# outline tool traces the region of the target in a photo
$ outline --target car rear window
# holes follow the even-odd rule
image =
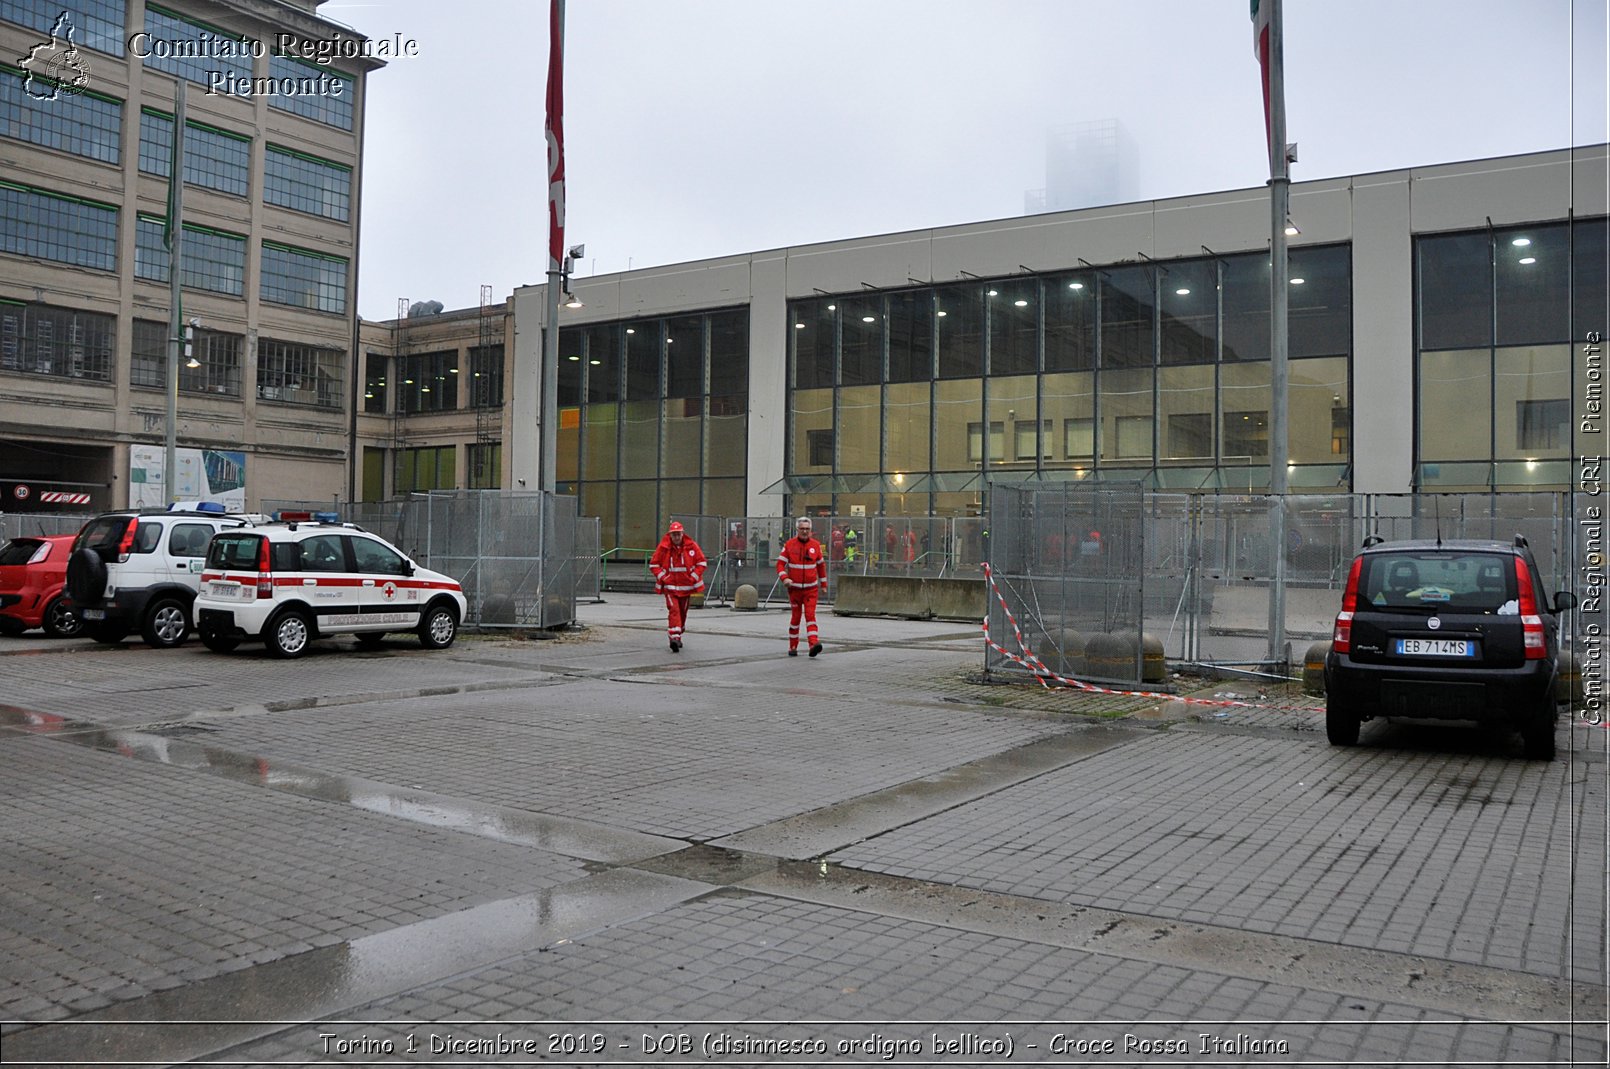
[[[114,552],[118,549],[132,517],[122,515],[101,517],[90,521],[79,534],[77,545],[103,551]]]
[[[1378,608],[1487,613],[1518,613],[1514,560],[1512,555],[1477,551],[1422,551],[1372,554],[1365,556],[1359,580],[1359,602]]]
[[[259,559],[261,535],[221,532],[212,537],[206,559],[207,567],[225,569],[244,569],[255,570]]]
[[[0,546],[0,566],[26,565],[42,543],[42,539],[24,538],[16,538]]]

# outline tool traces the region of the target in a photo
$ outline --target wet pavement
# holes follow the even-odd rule
[[[983,637],[968,624],[821,615],[825,656],[785,658],[785,613],[695,610],[682,653],[666,649],[662,603],[650,596],[617,595],[579,608],[584,629],[549,638],[468,634],[444,653],[397,635],[372,654],[335,639],[294,663],[246,647],[232,655],[25,638],[0,643],[0,1063],[388,1064],[705,1064],[1606,1064],[1606,733],[1561,721],[1557,762],[1523,761],[1517,740],[1474,730],[1369,724],[1359,749],[1330,748],[1316,700],[1269,691],[1258,709],[980,683]],[[1249,684],[1180,684],[1203,694],[1260,695]]]

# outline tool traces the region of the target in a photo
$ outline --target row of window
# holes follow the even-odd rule
[[[366,355],[366,375],[363,411],[373,414],[388,413],[388,397],[395,393],[397,412],[404,414],[457,411],[460,407],[471,409],[501,408],[504,400],[504,346],[496,345],[470,347],[463,361],[456,350],[406,355],[395,358],[372,352]]]
[[[220,91],[246,96],[240,87],[252,83],[255,55],[266,50],[263,43],[147,2],[140,42],[135,51],[142,63],[154,69]],[[0,0],[0,18],[39,33],[53,33],[64,45],[70,34],[71,43],[121,58],[129,52],[125,31],[127,8],[125,0],[79,0],[68,10],[57,0]],[[353,130],[355,89],[345,75],[289,55],[267,54],[267,77],[277,83],[305,87],[304,91],[268,94],[269,106],[344,130]]]
[[[118,207],[8,182],[0,182],[0,251],[107,271],[116,271]],[[344,315],[347,305],[348,261],[344,258],[264,240],[261,249],[259,297],[266,302]],[[184,231],[185,286],[241,296],[248,262],[245,236],[187,224]],[[168,261],[163,219],[141,214],[136,219],[135,277],[155,281],[168,280]]]
[[[122,100],[90,92],[64,93],[52,100],[38,100],[24,89],[23,72],[0,63],[0,136],[116,165],[121,161]],[[345,165],[270,143],[265,146],[263,202],[344,223],[350,216],[352,169]],[[183,172],[185,183],[240,198],[248,196],[252,137],[194,120],[187,120]],[[148,106],[141,109],[138,166],[141,172],[166,179],[171,171],[173,115]]]
[[[0,371],[47,375],[111,383],[116,360],[116,317],[77,309],[0,301]],[[257,346],[256,388],[259,399],[323,408],[342,407],[345,354],[340,350],[274,339],[259,339]],[[245,339],[241,334],[197,328],[183,341],[179,386],[182,392],[240,397]],[[130,348],[130,384],[137,387],[165,388],[170,327],[165,322],[135,319]]]
[[[391,495],[459,488],[457,480],[457,445],[400,448],[389,452],[393,465]],[[499,489],[502,476],[502,455],[501,442],[474,442],[465,446],[466,476],[464,486],[469,489]],[[387,497],[385,476],[388,451],[379,447],[365,447],[363,452],[362,501],[379,501]]]

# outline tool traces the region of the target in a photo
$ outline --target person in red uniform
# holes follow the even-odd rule
[[[777,559],[778,579],[785,583],[789,593],[791,612],[788,656],[798,656],[800,616],[806,620],[809,655],[815,658],[822,650],[816,616],[818,594],[827,586],[827,565],[821,543],[812,536],[812,519],[802,516],[796,521],[797,536],[785,542]]]
[[[649,568],[655,579],[656,590],[665,596],[667,606],[669,647],[673,653],[681,651],[690,597],[704,589],[702,576],[707,566],[705,555],[695,541],[686,535],[681,522],[673,521],[651,557]]]

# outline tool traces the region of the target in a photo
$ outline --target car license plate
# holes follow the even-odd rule
[[[231,598],[238,596],[241,587],[238,583],[220,582],[209,582],[208,587],[209,594],[213,596]]]
[[[1398,655],[1411,656],[1475,658],[1478,654],[1480,648],[1476,642],[1468,640],[1404,638],[1395,639],[1395,651]]]
[[[105,620],[105,610],[95,609],[82,609],[80,613],[81,618],[88,620]]]

